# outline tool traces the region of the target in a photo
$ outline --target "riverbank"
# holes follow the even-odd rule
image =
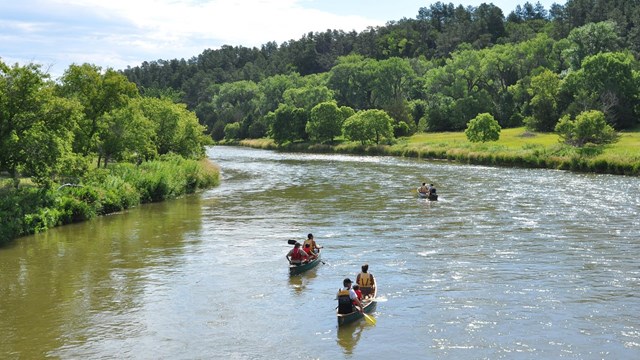
[[[484,143],[472,143],[467,140],[463,132],[431,133],[421,133],[405,138],[401,138],[391,145],[363,145],[353,142],[336,142],[332,145],[303,142],[286,144],[281,146],[276,145],[271,139],[251,139],[238,141],[238,145],[255,148],[290,151],[329,153],[342,153],[376,155],[384,155],[453,161],[470,164],[532,168],[542,168],[621,175],[640,176],[640,131],[623,132],[617,143],[603,147],[590,147],[578,149],[560,143],[557,135],[552,133],[536,133],[527,131],[522,128],[502,129],[499,141]]]
[[[207,159],[191,160],[176,156],[165,156],[162,160],[145,162],[139,165],[127,163],[113,164],[106,169],[91,169],[78,183],[58,184],[48,189],[36,187],[25,178],[18,188],[12,188],[10,179],[6,179],[0,189],[0,246],[22,236],[42,232],[54,227],[89,220],[97,216],[119,212],[142,204],[161,201],[178,197],[218,185],[220,172],[218,167]]]

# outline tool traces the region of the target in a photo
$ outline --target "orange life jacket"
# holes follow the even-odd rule
[[[294,248],[291,256],[291,260],[294,261],[302,261],[304,256],[303,255],[300,249],[301,248]]]

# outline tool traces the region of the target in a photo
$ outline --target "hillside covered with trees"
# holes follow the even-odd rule
[[[555,4],[549,9],[527,2],[505,16],[501,9],[491,4],[469,7],[440,2],[419,9],[416,18],[388,22],[385,26],[369,28],[363,32],[333,30],[305,34],[301,38],[280,44],[266,43],[260,49],[228,45],[216,50],[208,49],[195,58],[151,61],[122,72],[145,93],[168,95],[188,105],[215,140],[271,137],[279,143],[302,140],[328,142],[341,135],[351,140],[382,141],[419,132],[461,131],[479,114],[490,113],[503,128],[525,126],[533,131],[552,132],[563,115],[573,119],[585,111],[599,110],[610,126],[619,131],[636,127],[640,113],[640,81],[638,57],[640,51],[640,3],[632,0],[569,0],[563,5]],[[392,132],[387,134],[386,120],[366,121],[367,115],[349,121],[350,129],[342,128],[350,115],[379,109],[388,116]],[[376,128],[373,135],[354,130],[354,122]]]

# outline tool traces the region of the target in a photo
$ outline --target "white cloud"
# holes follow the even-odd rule
[[[134,66],[146,60],[195,57],[207,48],[217,48],[222,45],[257,47],[270,41],[282,42],[299,38],[305,33],[336,29],[361,31],[368,26],[383,25],[378,21],[359,16],[344,16],[324,11],[303,8],[303,0],[71,0],[24,0],[0,5],[0,38],[15,39],[0,54],[5,59],[23,56],[26,63],[38,58],[50,64],[50,59],[56,59],[54,73],[61,73],[71,63],[89,62],[104,67],[124,68],[128,65]]]

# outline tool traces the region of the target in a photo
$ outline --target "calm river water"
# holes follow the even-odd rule
[[[640,359],[640,178],[580,174],[558,171],[481,167],[411,159],[282,153],[234,147],[211,147],[207,155],[222,168],[222,184],[213,190],[173,201],[149,205],[118,214],[20,239],[13,245],[0,250],[0,359],[283,359],[287,358],[354,359]],[[362,264],[368,263],[380,286],[375,327],[363,321],[337,329],[334,296],[345,276],[354,279]],[[290,238],[303,239],[310,231],[324,248],[324,264],[301,276],[289,277],[285,258]],[[416,198],[415,188],[423,181],[435,183],[441,201],[430,202]]]

